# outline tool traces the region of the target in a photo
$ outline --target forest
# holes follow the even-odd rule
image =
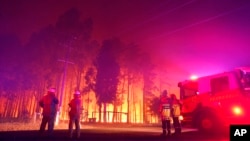
[[[158,122],[157,106],[160,90],[159,85],[155,83],[156,75],[154,71],[154,66],[149,54],[145,52],[135,43],[125,43],[120,39],[115,37],[104,40],[100,43],[91,37],[94,26],[93,19],[89,18],[82,20],[80,13],[77,8],[72,8],[59,17],[55,25],[48,25],[37,32],[33,33],[28,43],[22,46],[20,40],[14,35],[0,35],[0,118],[3,121],[13,119],[23,120],[24,119],[31,119],[42,111],[37,103],[50,87],[56,87],[56,94],[60,103],[60,113],[59,120],[68,120],[68,102],[73,96],[74,90],[80,90],[82,98],[84,102],[83,113],[85,117],[84,121],[88,121],[88,119],[95,119],[99,122],[116,122],[139,123],[151,123]]]

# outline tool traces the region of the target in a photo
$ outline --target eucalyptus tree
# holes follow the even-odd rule
[[[152,96],[148,103],[148,105],[150,113],[151,116],[155,116],[155,117],[159,118],[159,110],[160,102],[160,98],[156,96]]]
[[[130,97],[133,97],[133,93],[130,94],[130,87],[134,84],[138,82],[143,82],[143,88],[142,86],[143,95],[142,93],[143,115],[143,122],[147,122],[147,115],[150,111],[146,110],[149,104],[149,102],[152,97],[157,89],[157,88],[154,83],[155,76],[154,71],[154,65],[149,54],[141,49],[143,47],[141,47],[134,43],[133,43],[124,48],[122,57],[121,58],[120,62],[123,69],[123,70],[124,79],[127,79],[127,94],[127,98],[128,108],[127,106],[128,112],[128,122],[130,122],[130,113],[131,115],[130,108],[131,104]]]
[[[83,93],[87,94],[87,102],[86,100],[87,104],[87,113],[89,113],[89,107],[90,103],[92,100],[89,95],[91,91],[95,91],[96,77],[96,71],[94,67],[92,67],[88,68],[88,69],[85,76],[85,81],[86,85],[83,90]]]
[[[33,95],[37,102],[50,86],[57,87],[60,85],[58,81],[60,77],[60,69],[58,59],[59,58],[61,54],[60,49],[57,43],[56,38],[56,32],[54,26],[50,25],[43,28],[39,31],[35,33],[33,33],[28,43],[25,47],[25,49],[24,49],[26,53],[25,60],[26,72],[27,70],[29,76],[27,80],[31,81],[32,86],[31,90],[33,91]],[[40,112],[39,107],[35,101],[36,107],[36,112]]]
[[[31,86],[30,80],[27,80],[28,74],[25,70],[24,61],[25,52],[23,52],[23,48],[19,39],[14,35],[3,35],[1,36],[0,37],[0,67],[0,79],[0,97],[3,98],[3,97],[8,100],[4,101],[4,99],[0,99],[1,107],[3,109],[1,113],[2,117],[9,118],[20,118],[23,116],[23,112],[25,108],[25,105],[20,101],[24,101],[25,98],[23,93],[21,93],[29,88],[29,83]]]
[[[95,63],[97,71],[96,80],[95,90],[97,97],[97,102],[99,106],[99,122],[101,119],[101,115],[102,103],[103,105],[103,113],[103,119],[105,123],[107,121],[106,116],[106,104],[109,103],[113,103],[113,100],[114,102],[117,91],[118,82],[118,78],[120,71],[120,67],[115,56],[115,50],[120,46],[118,45],[117,47],[116,41],[118,40],[112,39],[108,40],[104,40],[100,51],[98,55]]]
[[[147,109],[150,109],[151,100],[153,99],[155,95],[158,91],[158,87],[156,85],[154,81],[156,77],[156,75],[154,71],[155,67],[155,65],[153,63],[149,54],[146,53],[142,55],[141,67],[144,69],[143,74],[143,78],[144,82],[143,86],[143,113],[144,113],[143,117],[143,121],[145,122],[149,122],[149,116],[147,115],[151,114],[151,111]]]
[[[127,86],[121,88],[125,89],[120,91],[127,91],[127,122],[130,123],[131,121],[131,104],[133,107],[134,102],[132,101],[131,103],[131,97],[135,97],[133,95],[133,93],[131,93],[131,89],[134,83],[140,82],[140,81],[142,78],[143,67],[142,69],[141,64],[142,59],[141,56],[143,53],[143,52],[139,47],[139,46],[133,43],[128,44],[130,45],[124,45],[120,53],[119,60],[122,70],[120,77],[121,78],[120,83],[125,83],[126,80],[127,82]]]
[[[91,36],[93,28],[93,22],[91,18],[87,18],[83,20],[80,11],[76,8],[71,8],[59,17],[55,25],[54,30],[55,28],[57,46],[59,47],[60,56],[57,59],[58,63],[61,63],[58,65],[61,69],[60,90],[60,106],[62,106],[62,111],[64,111],[63,117],[66,118],[67,116],[67,104],[62,103],[69,101],[72,91],[77,90],[83,91],[84,87],[85,87],[83,81],[86,71],[89,67],[93,66],[93,60],[97,53],[99,48],[99,44],[95,41],[91,40]]]
[[[84,20],[81,20],[81,14],[78,9],[74,8],[72,8],[66,12],[61,16],[59,18],[56,24],[56,27],[59,39],[61,44],[65,46],[64,50],[65,52],[65,57],[63,57],[64,61],[69,61],[73,63],[72,67],[74,68],[74,72],[76,77],[76,88],[74,89],[80,89],[81,84],[82,80],[82,76],[86,67],[87,69],[91,64],[93,62],[93,58],[97,55],[98,45],[95,41],[91,41],[91,35],[93,28],[93,23],[91,18],[88,18]]]

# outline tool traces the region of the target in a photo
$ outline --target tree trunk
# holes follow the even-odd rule
[[[107,114],[106,107],[107,109],[106,105],[107,106],[105,102],[103,105],[104,106],[103,113],[103,119],[105,124],[107,121]]]
[[[120,112],[124,112],[123,111],[123,104],[124,100],[123,102],[124,94],[123,92],[125,91],[125,79],[124,77],[122,84],[122,91],[121,89],[122,95],[122,102],[120,108]],[[124,114],[121,113],[119,116],[119,121],[122,122],[122,115]]]
[[[130,92],[129,92],[129,82],[128,81],[127,90],[128,90],[128,93],[127,93],[127,123],[130,123]],[[128,80],[129,81],[129,80]]]
[[[146,121],[146,113],[145,115],[146,111],[146,107],[145,102],[146,104],[145,99],[145,87],[143,87],[143,103],[142,101],[143,105],[142,103],[143,107],[143,123],[147,122]]]
[[[99,122],[101,122],[101,113],[102,105],[103,104],[99,103]]]
[[[75,83],[77,83],[76,86],[77,84],[76,89],[79,90],[80,89],[81,83],[81,71],[79,70],[78,69],[76,79],[77,82]]]
[[[114,105],[113,109],[113,113],[112,122],[113,124],[115,120],[117,123],[117,102],[115,101],[113,105]]]

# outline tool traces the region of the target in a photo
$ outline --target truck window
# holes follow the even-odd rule
[[[188,89],[184,89],[185,96],[184,94],[184,96],[185,98],[193,96],[197,94],[197,90]]]
[[[197,95],[198,87],[198,83],[196,82],[191,81],[187,83],[181,87],[180,88],[181,99],[183,99]]]
[[[211,79],[210,83],[211,87],[211,90],[212,94],[213,94],[224,91],[229,90],[229,81],[227,76],[222,76],[224,77],[220,77]]]
[[[244,74],[242,78],[242,82],[241,80],[243,86],[245,90],[250,90],[250,73],[249,72],[245,74]]]

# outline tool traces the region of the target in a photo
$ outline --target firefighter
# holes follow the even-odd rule
[[[169,137],[171,134],[171,127],[170,123],[171,119],[171,109],[172,105],[171,104],[171,100],[168,96],[168,94],[167,90],[164,90],[161,95],[160,98],[160,104],[159,111],[161,116],[162,124],[162,135],[164,136],[168,135]],[[166,131],[167,129],[167,133]]]
[[[181,133],[181,124],[179,118],[181,114],[181,108],[182,104],[181,104],[180,100],[177,99],[175,94],[171,94],[170,96],[172,101],[172,110],[171,112],[173,121],[173,125],[175,130],[174,134],[178,135],[179,134]]]
[[[75,123],[76,138],[79,138],[80,136],[80,118],[82,110],[82,103],[80,93],[81,92],[77,91],[74,94],[74,98],[70,101],[69,105],[70,109],[69,114],[70,119],[69,122],[69,137],[72,138],[73,136],[73,126]]]
[[[43,115],[42,120],[40,127],[40,128],[39,132],[42,133],[45,131],[45,128],[48,123],[48,135],[51,136],[54,129],[54,124],[56,116],[58,109],[58,105],[59,101],[57,97],[55,95],[55,88],[50,88],[47,93],[47,94],[43,96],[41,100],[39,102],[40,108],[41,106],[43,110],[42,115]]]

